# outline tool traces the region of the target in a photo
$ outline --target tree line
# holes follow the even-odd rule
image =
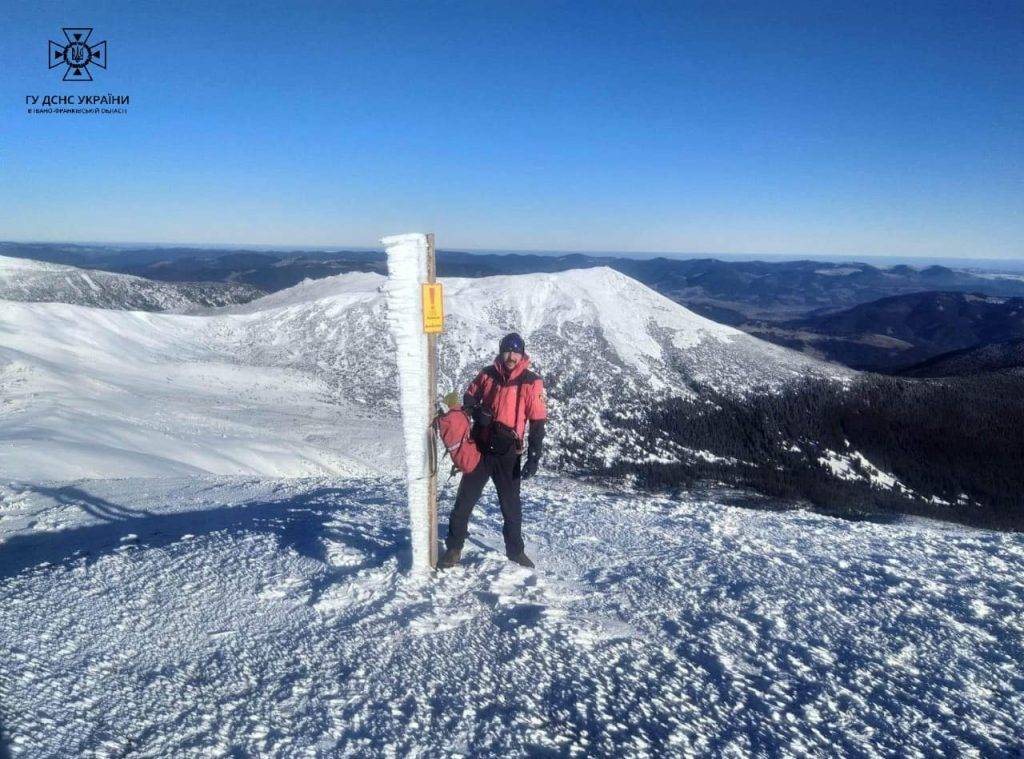
[[[968,523],[1024,530],[1024,377],[991,374],[929,380],[867,375],[848,382],[809,379],[781,391],[756,393],[744,398],[730,397],[703,386],[694,398],[671,398],[646,407],[639,425],[635,419],[628,424],[641,432],[646,450],[674,452],[682,459],[679,463],[617,461],[608,466],[587,466],[589,475],[630,476],[639,486],[660,490],[678,488],[709,480],[752,488],[768,495],[805,500],[826,511],[851,514],[881,510],[926,515]],[[883,487],[871,480],[872,471],[855,453],[904,486]],[[831,456],[848,467],[846,479],[831,472],[820,460]],[[625,428],[620,416],[606,411],[601,418],[606,426]],[[724,460],[710,460],[692,455],[700,450]]]

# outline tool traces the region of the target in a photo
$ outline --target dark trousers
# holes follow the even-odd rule
[[[468,533],[468,523],[470,515],[488,480],[492,480],[495,486],[504,522],[503,533],[507,557],[516,556],[525,550],[521,531],[520,468],[520,456],[513,452],[500,456],[486,453],[472,473],[463,474],[450,518],[446,543],[447,548],[462,549]]]

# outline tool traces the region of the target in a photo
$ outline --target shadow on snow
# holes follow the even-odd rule
[[[126,545],[155,548],[171,545],[188,535],[197,537],[214,533],[242,534],[263,533],[274,535],[282,551],[290,549],[327,567],[327,572],[318,585],[320,590],[336,581],[365,569],[379,566],[396,556],[401,570],[407,569],[410,555],[408,529],[397,520],[394,524],[346,524],[331,521],[341,513],[351,513],[365,503],[380,503],[379,495],[356,488],[319,488],[285,500],[252,502],[218,508],[163,514],[122,506],[72,486],[54,488],[28,486],[24,489],[48,497],[64,506],[75,506],[104,521],[64,530],[15,535],[0,547],[0,580],[42,564],[63,565],[84,558],[89,563]],[[327,561],[325,538],[366,555],[366,560],[354,566],[332,567]]]

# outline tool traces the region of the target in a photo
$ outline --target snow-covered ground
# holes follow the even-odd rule
[[[275,364],[265,352],[301,353],[300,349],[279,344],[264,311],[255,316],[206,317],[109,310],[53,303],[16,303],[0,301],[0,475],[28,480],[205,474],[287,476],[334,474],[378,474],[402,463],[398,419],[390,412],[344,401],[322,377],[300,367]]]
[[[715,493],[683,501],[613,492],[543,476],[525,485],[525,533],[539,570],[526,570],[503,560],[497,504],[489,491],[475,513],[463,566],[423,581],[404,571],[409,553],[404,483],[400,478],[265,479],[205,477],[5,484],[0,492],[0,716],[14,756],[584,756],[1016,756],[1024,738],[1024,537],[916,521],[881,524],[843,521],[802,512],[754,511],[724,504],[731,494]]]

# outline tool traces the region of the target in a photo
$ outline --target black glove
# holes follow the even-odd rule
[[[521,480],[527,480],[535,474],[539,465],[540,456],[538,455],[534,456],[532,452],[527,457],[526,464],[522,467],[521,476]]]
[[[478,427],[483,428],[489,427],[493,421],[493,411],[481,403],[472,409],[472,416],[474,421]]]
[[[526,480],[536,474],[540,461],[543,450],[543,441],[545,433],[545,426],[544,419],[530,422],[529,446],[526,463],[522,468],[521,475],[521,479]]]
[[[493,420],[493,413],[481,403],[481,399],[467,393],[463,398],[463,410],[470,414],[476,428],[481,429],[489,426]]]

